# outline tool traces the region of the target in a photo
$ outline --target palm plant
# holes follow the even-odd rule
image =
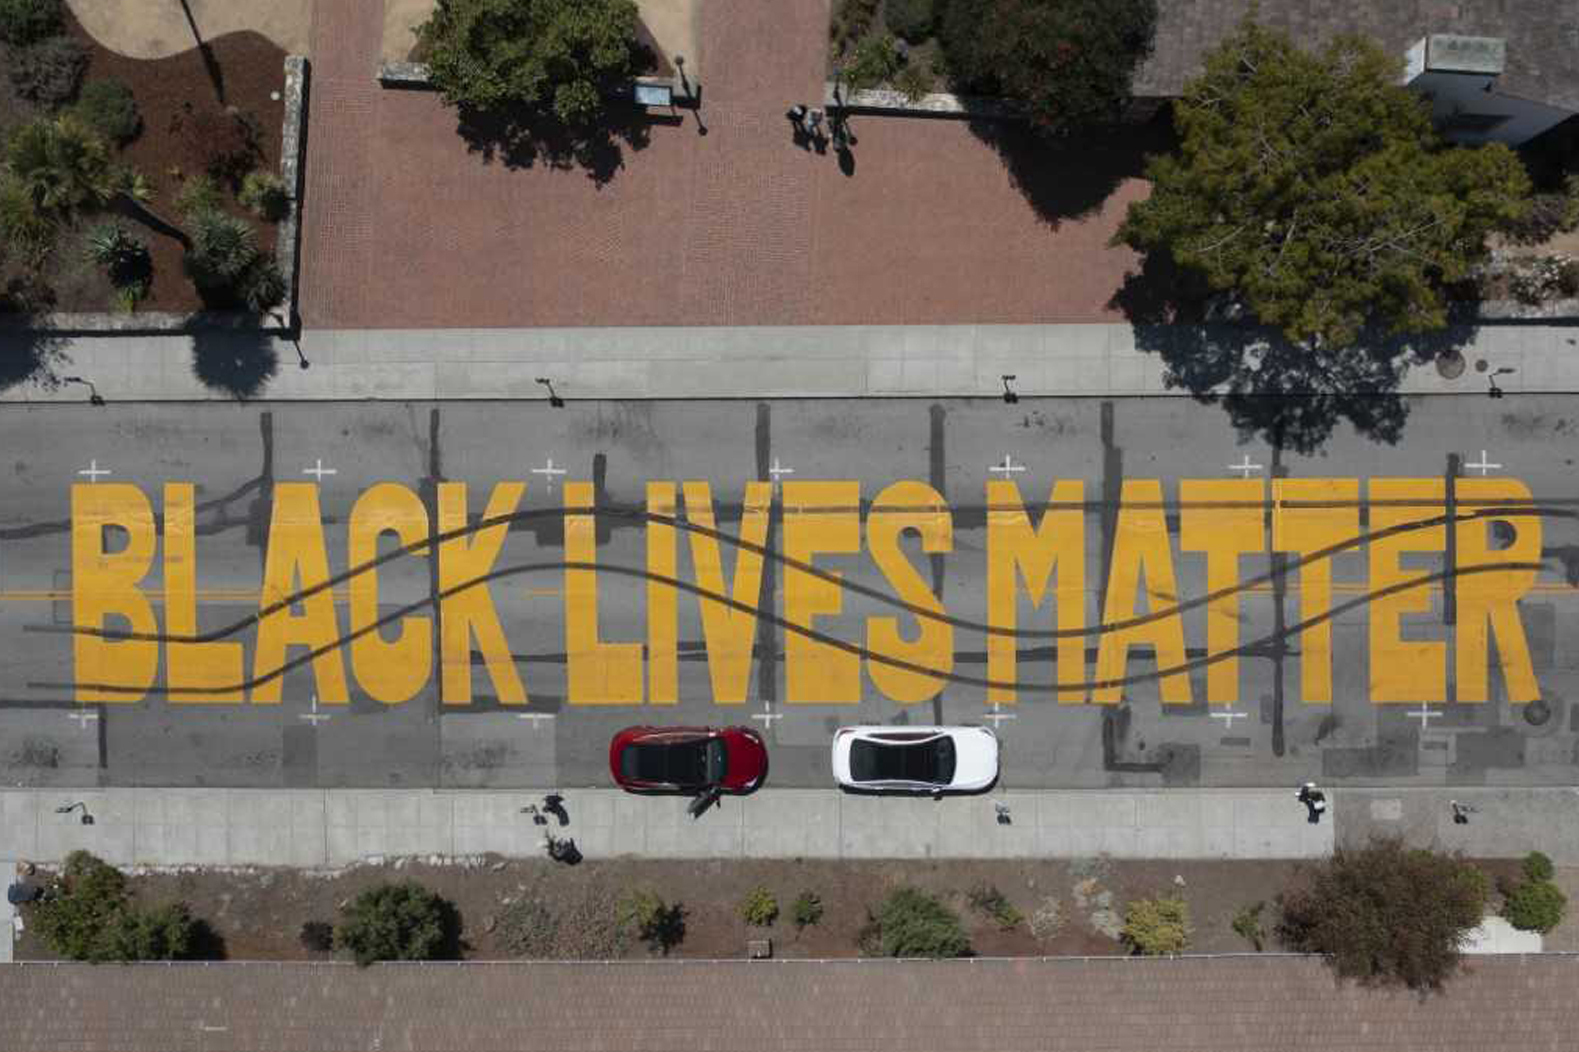
[[[191,246],[184,259],[187,271],[199,288],[214,291],[234,290],[258,256],[256,237],[252,227],[243,220],[215,211],[209,211],[194,217],[192,223]]]
[[[54,217],[38,208],[25,185],[9,173],[0,171],[0,242],[15,250],[25,263],[36,266],[48,256],[54,245],[59,227]]]
[[[112,285],[115,289],[121,306],[128,311],[135,309],[137,303],[147,295],[152,279],[152,263],[149,251],[145,244],[132,236],[118,223],[112,221],[98,225],[90,231],[87,240],[87,254],[92,261],[105,268]]]
[[[109,151],[104,141],[85,124],[69,114],[50,119],[39,119],[20,126],[13,134],[9,143],[7,162],[12,175],[23,185],[38,209],[64,217],[80,209],[103,208],[118,192],[116,169],[111,166]]]

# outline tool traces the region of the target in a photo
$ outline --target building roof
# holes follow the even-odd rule
[[[1260,0],[1259,22],[1288,31],[1301,46],[1314,47],[1348,31],[1373,38],[1401,59],[1410,46],[1432,33],[1506,39],[1507,68],[1496,84],[1499,93],[1579,111],[1579,4],[1554,0]],[[1136,76],[1136,96],[1176,96],[1201,67],[1201,57],[1237,26],[1252,0],[1159,0],[1159,19],[1153,55]]]
[[[1207,1052],[1481,1052],[1502,1047],[1534,1052],[1570,1050],[1579,1027],[1579,955],[1479,957],[1440,995],[1383,992],[1337,983],[1319,958],[1271,955],[1220,958],[988,959],[944,962],[844,961],[529,963],[355,966],[330,964],[20,965],[0,967],[0,1049],[147,1052],[230,1049],[516,1052],[711,1052],[1019,1052],[1157,1052],[1186,1049]]]

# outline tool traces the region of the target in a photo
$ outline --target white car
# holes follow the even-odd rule
[[[997,780],[999,769],[999,744],[995,732],[983,727],[854,726],[842,728],[835,734],[832,745],[833,776],[841,787],[864,790],[943,793],[985,790]]]

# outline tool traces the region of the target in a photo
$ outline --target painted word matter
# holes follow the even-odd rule
[[[1451,659],[1458,702],[1487,699],[1492,641],[1508,698],[1520,703],[1540,696],[1517,603],[1539,573],[1542,524],[1527,487],[1508,477],[1456,479],[1450,501],[1441,478],[1386,478],[1360,479],[1184,479],[1171,506],[1158,479],[1126,479],[1116,509],[1105,508],[1111,541],[1103,583],[1087,581],[1089,545],[1104,545],[1082,481],[1058,481],[1045,500],[1028,508],[1016,480],[986,482],[986,531],[985,558],[986,678],[986,703],[1007,706],[1032,687],[1068,704],[1120,702],[1134,651],[1154,662],[1163,703],[1192,703],[1183,609],[1204,608],[1206,701],[1232,704],[1240,694],[1242,558],[1280,552],[1299,615],[1290,627],[1305,702],[1333,700],[1333,555],[1357,554],[1366,567],[1371,701],[1445,701]],[[288,656],[308,655],[318,698],[344,702],[355,684],[369,698],[395,705],[422,693],[437,670],[439,695],[448,705],[471,702],[475,653],[500,704],[527,705],[529,694],[492,597],[515,580],[499,562],[509,525],[520,513],[526,482],[496,484],[476,519],[465,483],[439,483],[430,509],[412,488],[386,481],[361,492],[347,520],[347,568],[332,578],[316,482],[275,485],[251,659],[241,641],[198,633],[194,486],[180,482],[163,486],[161,532],[148,494],[127,483],[76,484],[72,491],[72,578],[76,695],[83,702],[134,701],[159,688],[175,703],[278,703]],[[678,701],[680,604],[697,603],[713,702],[733,706],[746,702],[761,618],[773,617],[782,629],[787,702],[858,702],[867,685],[903,704],[934,698],[954,676],[955,634],[982,628],[951,614],[900,545],[908,532],[929,557],[954,551],[954,512],[937,490],[919,481],[896,481],[864,503],[857,481],[748,482],[736,534],[718,531],[709,483],[650,481],[645,500],[645,639],[602,639],[594,496],[590,482],[563,482],[563,614],[568,702],[580,705],[672,704]],[[862,638],[834,639],[824,628],[847,598],[840,575],[817,567],[819,558],[865,552],[886,580],[897,612],[866,617]],[[391,617],[379,600],[379,567],[407,555],[434,558],[436,596]],[[1404,615],[1430,612],[1432,584],[1454,589],[1453,642],[1403,632]],[[1056,659],[1044,684],[1021,679],[1019,646],[1027,636],[1050,642]],[[782,610],[759,610],[775,498]],[[1204,557],[1205,601],[1181,604],[1175,563],[1184,556]],[[1451,552],[1451,573],[1416,569],[1410,555]],[[163,578],[163,626],[144,585],[157,563]],[[1511,523],[1512,543],[1493,548],[1490,526]],[[1088,624],[1088,585],[1100,585],[1099,618]],[[124,531],[126,542],[109,551],[106,527]],[[679,577],[681,546],[688,549],[691,577]],[[329,585],[345,585],[343,617]]]

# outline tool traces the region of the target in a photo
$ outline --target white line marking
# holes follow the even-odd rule
[[[316,729],[321,721],[327,721],[333,718],[329,715],[319,713],[318,708],[318,700],[315,693],[312,697],[312,712],[308,714],[301,714],[298,718],[311,722]]]
[[[84,710],[77,710],[67,714],[67,718],[79,722],[81,730],[86,730],[88,722],[92,721],[96,721],[99,717],[98,713]]]
[[[96,459],[90,460],[90,468],[80,470],[76,473],[81,476],[88,476],[90,479],[90,483],[96,483],[99,476],[103,475],[107,476],[113,474],[109,469],[98,469]]]
[[[1500,469],[1504,466],[1499,463],[1491,463],[1487,461],[1487,451],[1483,450],[1480,453],[1480,462],[1474,462],[1466,463],[1465,467],[1471,469],[1478,469],[1484,478],[1489,470]]]
[[[995,731],[999,730],[1001,721],[1017,719],[1016,715],[1001,712],[998,703],[991,704],[993,710],[991,714],[985,716],[984,719],[993,721]]]
[[[1428,723],[1429,719],[1442,716],[1443,712],[1430,710],[1423,701],[1419,710],[1410,712],[1406,714],[1408,718],[1420,719],[1421,723],[1421,730],[1423,734],[1428,728]]]
[[[1210,713],[1211,718],[1224,720],[1225,726],[1225,733],[1231,732],[1232,728],[1233,720],[1237,718],[1248,718],[1248,714],[1240,711],[1221,711]]]
[[[771,724],[773,720],[779,719],[783,718],[783,714],[771,712],[765,702],[763,714],[753,714],[750,718],[756,720],[764,720],[764,725],[766,730],[771,730]]]
[[[538,725],[537,721],[544,720],[553,720],[556,714],[544,713],[519,713],[514,716],[520,720],[532,720],[534,729]]]
[[[317,458],[314,468],[303,469],[302,474],[314,475],[317,482],[321,485],[324,476],[337,474],[337,469],[325,468],[322,464],[321,458]]]
[[[780,466],[779,458],[775,457],[772,465],[768,471],[768,473],[772,478],[773,483],[777,484],[781,481],[780,476],[796,473],[794,469]]]
[[[1012,473],[1017,473],[1026,471],[1025,465],[1014,465],[1011,456],[1006,454],[1003,464],[991,466],[988,469],[990,473],[1001,473],[1004,477],[1006,481]]]
[[[1228,466],[1228,470],[1232,471],[1241,472],[1243,478],[1248,479],[1251,470],[1259,474],[1263,469],[1262,465],[1252,463],[1247,453],[1245,453],[1242,463]]]
[[[531,473],[546,475],[547,489],[551,494],[555,475],[564,475],[567,473],[566,469],[556,469],[551,457],[547,459],[545,468],[531,469]]]

